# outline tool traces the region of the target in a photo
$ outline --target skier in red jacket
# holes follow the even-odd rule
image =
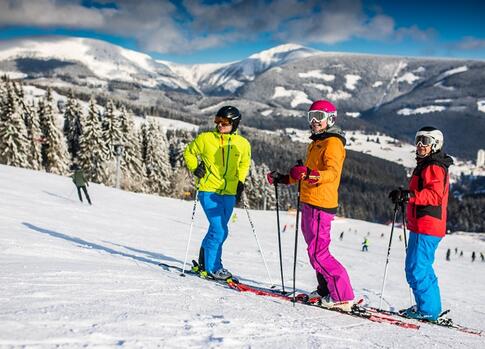
[[[417,304],[401,312],[407,317],[435,321],[441,312],[441,301],[438,281],[432,266],[436,250],[441,239],[445,236],[449,187],[448,167],[453,164],[453,159],[442,151],[443,141],[443,135],[441,131],[433,127],[422,127],[415,136],[417,166],[414,170],[410,181],[408,190],[398,189],[392,191],[389,196],[393,202],[403,204],[407,202],[407,220],[410,233],[405,266],[406,278],[412,290]]]

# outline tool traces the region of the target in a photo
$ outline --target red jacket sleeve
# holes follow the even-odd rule
[[[419,192],[418,190],[414,191],[414,197],[410,197],[410,202],[419,205],[425,205],[440,206],[442,203],[443,197],[445,193],[445,186],[446,174],[445,170],[441,167],[437,165],[431,165],[426,167],[421,174],[423,181],[423,189]]]

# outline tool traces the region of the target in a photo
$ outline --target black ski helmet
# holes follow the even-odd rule
[[[216,117],[223,117],[228,119],[231,120],[232,124],[232,128],[231,133],[233,133],[237,130],[239,123],[241,119],[241,114],[239,110],[236,107],[232,106],[224,106],[217,112]]]

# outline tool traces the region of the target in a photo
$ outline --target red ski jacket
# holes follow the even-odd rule
[[[409,185],[409,189],[412,193],[407,206],[407,213],[408,229],[413,232],[440,237],[444,237],[446,230],[447,211],[449,188],[448,168],[453,162],[452,158],[442,152],[437,152],[419,161],[417,166],[413,172]]]

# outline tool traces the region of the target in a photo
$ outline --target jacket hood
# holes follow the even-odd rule
[[[343,144],[345,147],[346,143],[345,132],[339,127],[335,125],[331,127],[330,127],[324,132],[316,134],[311,134],[310,139],[314,141],[317,140],[322,140],[331,137],[337,137]]]

